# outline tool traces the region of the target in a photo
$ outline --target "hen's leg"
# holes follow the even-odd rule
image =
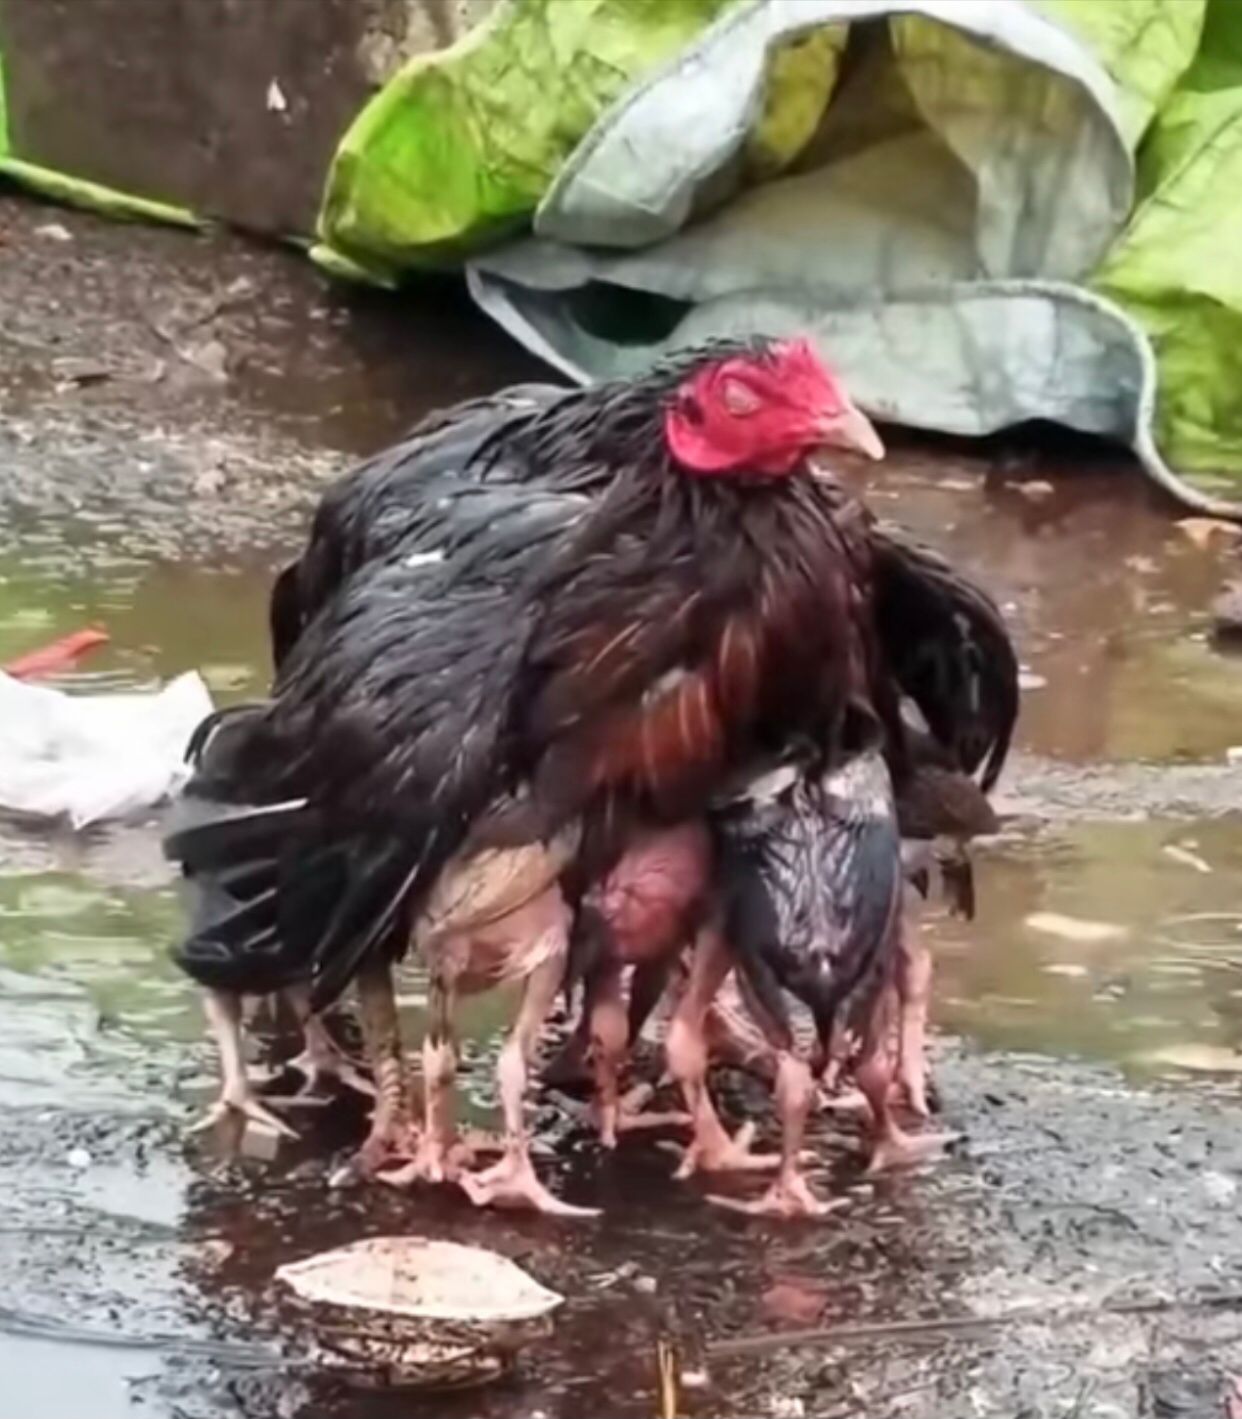
[[[524,1113],[524,1102],[529,1070],[540,1030],[560,988],[564,972],[564,955],[562,951],[541,962],[526,980],[516,1022],[502,1050],[497,1070],[505,1129],[505,1151],[497,1164],[479,1173],[460,1172],[456,1180],[476,1206],[494,1205],[532,1207],[543,1213],[564,1216],[597,1216],[597,1209],[577,1208],[554,1197],[537,1178],[530,1156]]]
[[[922,1120],[930,1117],[927,1093],[926,1064],[926,1035],[932,976],[932,958],[916,921],[907,913],[903,918],[897,968],[897,989],[899,1004],[899,1033],[897,1083],[911,1111]]]
[[[754,1126],[745,1124],[734,1139],[730,1139],[715,1110],[707,1085],[708,1055],[705,1026],[708,1011],[732,964],[728,949],[717,931],[705,928],[696,940],[688,979],[669,1028],[666,1047],[670,1071],[681,1086],[691,1118],[694,1136],[675,1175],[683,1180],[698,1171],[760,1170],[778,1165],[779,1156],[750,1153]]]
[[[393,1162],[409,1160],[415,1138],[411,1119],[409,1089],[391,969],[386,961],[369,961],[358,973],[357,982],[364,1039],[375,1085],[375,1101],[370,1130],[357,1154],[334,1179],[336,1183],[374,1175]]]
[[[782,1217],[819,1217],[844,1204],[842,1199],[826,1203],[816,1197],[800,1167],[806,1120],[816,1096],[816,1088],[809,1065],[790,1050],[778,1053],[775,1087],[775,1100],[782,1127],[782,1138],[779,1173],[763,1197],[751,1202],[743,1202],[732,1198],[712,1197],[712,1202],[754,1215],[768,1215]]]
[[[873,1143],[868,1172],[878,1172],[889,1167],[907,1165],[922,1161],[952,1140],[952,1135],[938,1134],[907,1135],[898,1126],[892,1106],[893,1059],[889,1046],[889,1019],[894,993],[885,987],[880,992],[865,1028],[862,1052],[856,1071],[857,1083],[870,1108]]]
[[[424,1125],[413,1160],[399,1169],[382,1173],[381,1180],[395,1186],[403,1186],[417,1179],[435,1183],[456,1180],[462,1167],[473,1161],[474,1149],[460,1137],[456,1124],[456,1082],[458,1055],[453,1019],[455,996],[453,982],[433,973],[429,987],[429,1019],[423,1049]]]
[[[204,1010],[218,1047],[221,1071],[221,1091],[217,1100],[202,1119],[190,1127],[190,1133],[205,1131],[225,1118],[252,1119],[288,1137],[296,1137],[296,1131],[260,1103],[253,1090],[247,1074],[243,1054],[241,1021],[242,1001],[236,993],[208,989],[204,995]]]

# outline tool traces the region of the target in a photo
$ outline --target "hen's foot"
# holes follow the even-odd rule
[[[420,1141],[419,1131],[404,1119],[374,1121],[370,1132],[355,1154],[333,1173],[329,1185],[336,1187],[377,1179],[393,1170],[405,1167],[417,1156]]]
[[[917,1165],[942,1152],[950,1144],[961,1136],[953,1133],[907,1135],[894,1127],[888,1134],[877,1141],[874,1147],[866,1170],[868,1174],[875,1174],[893,1168]]]
[[[565,1217],[591,1217],[599,1215],[599,1209],[578,1207],[557,1198],[542,1184],[535,1173],[529,1154],[524,1150],[507,1152],[499,1162],[482,1172],[461,1172],[456,1180],[471,1202],[478,1207],[496,1206],[534,1209],[542,1214]]]
[[[187,1132],[192,1135],[208,1131],[224,1120],[228,1119],[243,1123],[249,1119],[290,1139],[298,1136],[296,1130],[266,1107],[248,1088],[226,1088],[203,1117],[189,1126]]]
[[[717,1205],[752,1216],[769,1216],[787,1219],[800,1218],[819,1218],[845,1205],[845,1199],[822,1200],[816,1197],[804,1175],[797,1171],[783,1172],[760,1198],[748,1201],[717,1195],[710,1195],[708,1200]]]
[[[755,1126],[749,1122],[742,1125],[734,1137],[730,1138],[722,1128],[700,1132],[686,1149],[681,1150],[681,1162],[674,1176],[683,1181],[698,1172],[716,1173],[765,1171],[780,1166],[781,1159],[778,1153],[758,1153],[750,1151],[755,1133]]]
[[[376,1174],[379,1180],[396,1187],[408,1186],[417,1181],[435,1184],[458,1181],[463,1170],[476,1166],[480,1154],[503,1152],[503,1143],[497,1136],[476,1130],[470,1130],[446,1138],[424,1133],[418,1143],[412,1158],[394,1168],[387,1168]]]

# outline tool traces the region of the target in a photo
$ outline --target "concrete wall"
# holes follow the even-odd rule
[[[268,234],[308,233],[312,228],[328,163],[341,134],[377,85],[404,57],[443,45],[489,9],[494,0],[0,0],[0,34],[12,149],[25,159],[143,196],[173,202]]]

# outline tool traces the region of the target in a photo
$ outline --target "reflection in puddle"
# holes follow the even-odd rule
[[[1019,839],[997,843],[981,858],[979,916],[971,928],[943,920],[935,925],[941,1022],[994,1048],[1036,1050],[1123,1061],[1136,1068],[1159,1068],[1161,1053],[1173,1047],[1242,1047],[1242,825],[1233,822],[1179,823],[1089,824],[1033,842]],[[1211,869],[1206,873],[1190,865],[1195,858]]]

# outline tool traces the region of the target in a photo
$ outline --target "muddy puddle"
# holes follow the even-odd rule
[[[848,1126],[820,1121],[821,1186],[850,1200],[826,1225],[780,1229],[724,1215],[671,1177],[671,1157],[647,1140],[606,1159],[560,1108],[539,1105],[546,1167],[569,1198],[605,1207],[603,1220],[575,1225],[476,1215],[452,1195],[329,1192],[325,1168],[357,1136],[358,1114],[332,1110],[271,1163],[229,1161],[183,1139],[183,1125],[209,1092],[213,1067],[192,994],[165,958],[180,912],[152,823],[76,835],[0,825],[0,1181],[0,1419],[257,1416],[348,1419],[425,1415],[515,1419],[658,1415],[655,1340],[672,1337],[687,1375],[679,1412],[707,1416],[1217,1416],[1228,1375],[1242,1372],[1242,1128],[1242,827],[1225,751],[1242,741],[1242,665],[1208,643],[1206,607],[1235,555],[1232,542],[1195,543],[1118,462],[954,450],[898,438],[891,462],[868,482],[873,502],[981,570],[1016,622],[1029,687],[1002,837],[981,851],[977,921],[928,920],[937,955],[938,1066],[947,1123],[965,1136],[942,1164],[878,1183],[860,1176]],[[266,681],[265,597],[275,551],[297,541],[298,516],[272,512],[272,536],[229,552],[184,535],[175,515],[118,488],[108,508],[22,505],[0,542],[0,661],[83,624],[105,624],[113,640],[63,684],[82,691],[145,686],[197,668],[220,703],[260,693]],[[431,1397],[358,1391],[306,1364],[304,1337],[270,1279],[279,1263],[362,1235],[416,1230],[501,1249],[569,1298],[554,1337],[498,1388]],[[315,480],[366,447],[362,424],[381,442],[428,405],[531,370],[458,314],[445,358],[403,365],[411,345],[434,340],[435,315],[398,340],[294,275],[281,256],[228,249],[214,287],[244,277],[284,296],[224,332],[247,346],[252,378],[210,398],[264,438],[246,445],[244,465],[265,468],[286,439],[302,448]],[[488,1000],[467,1018],[466,1089],[473,1117],[492,1119],[489,1063],[507,1003]],[[21,419],[39,418],[51,467],[77,465],[82,408],[67,408],[63,449],[55,410],[22,391]],[[893,1321],[1004,1313],[1004,1324],[940,1333],[889,1332]],[[842,1325],[880,1327],[851,1341],[772,1346],[761,1337]],[[131,433],[179,418],[154,389],[129,411]],[[118,401],[92,414],[119,463],[124,410]],[[136,269],[163,277],[169,258],[157,242]],[[419,981],[405,983],[409,1031],[418,1029]],[[728,1097],[735,1110],[763,1105],[743,1090]],[[32,316],[18,330],[33,349],[41,326]],[[99,261],[120,260],[109,234]]]

